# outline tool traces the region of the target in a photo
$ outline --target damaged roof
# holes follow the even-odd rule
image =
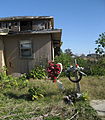
[[[11,17],[6,17],[0,18],[0,21],[6,21],[19,20],[25,20],[29,19],[27,20],[38,19],[53,19],[53,16],[15,16]]]

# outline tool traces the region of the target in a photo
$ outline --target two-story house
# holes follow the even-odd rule
[[[54,29],[54,21],[53,17],[49,16],[21,16],[17,17],[12,17],[0,18],[0,68],[3,68],[1,67],[6,66],[8,70],[8,74],[17,73],[28,73],[31,69],[35,67],[35,65],[42,64],[44,64],[50,60],[53,60],[55,55],[59,54],[61,43],[61,36],[62,30],[60,29]]]

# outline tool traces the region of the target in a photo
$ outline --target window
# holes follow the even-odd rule
[[[23,31],[28,30],[32,30],[32,21],[20,21],[20,30]]]
[[[24,58],[28,58],[32,57],[32,42],[27,40],[28,41],[20,41],[20,57]]]
[[[16,22],[14,22],[14,26],[18,26],[18,23]]]
[[[4,21],[3,26],[3,28],[6,28],[6,23]]]

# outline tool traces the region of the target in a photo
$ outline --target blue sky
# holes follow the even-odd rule
[[[74,54],[78,54],[79,55],[83,53],[86,54],[95,52],[94,49],[96,47],[95,40],[98,39],[99,34],[103,32],[105,32],[105,0],[2,0],[0,3],[0,17],[19,16],[54,16],[55,22],[55,28],[62,28],[62,39],[63,43],[62,48],[64,50],[68,48],[70,48]]]

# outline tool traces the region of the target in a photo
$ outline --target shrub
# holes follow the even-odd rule
[[[26,80],[26,75],[24,74],[20,77],[19,78],[11,76],[12,75],[7,75],[5,71],[4,71],[0,73],[0,89],[9,88],[22,88],[27,86],[28,82],[27,78]]]
[[[28,78],[27,80],[27,75],[25,74],[24,73],[21,77],[17,78],[18,88],[22,88],[27,87],[27,86],[29,82]]]
[[[92,75],[95,76],[93,75],[104,76],[105,74],[105,68],[104,70],[105,66],[105,57],[101,57],[96,60],[98,61],[93,60],[93,61],[86,59],[84,59],[80,57],[75,57],[75,58],[77,61],[77,62],[79,65],[80,66],[84,68],[84,72],[88,75]],[[71,56],[65,53],[63,53],[59,56],[56,56],[55,59],[55,63],[61,62],[63,65],[63,71],[61,75],[61,76],[65,76],[65,71],[67,68],[67,66],[74,65],[74,58],[71,57]]]
[[[32,71],[28,74],[28,78],[38,79],[42,79],[46,77],[46,73],[44,68],[41,66],[35,66],[35,68],[31,70]]]
[[[55,63],[62,63],[62,64],[64,68],[64,69],[68,67],[67,66],[72,64],[74,60],[71,56],[65,53],[63,53],[59,56],[56,56],[55,59]]]
[[[44,93],[43,89],[40,88],[42,87],[36,86],[38,87],[33,86],[35,87],[29,88],[28,92],[29,94],[29,98],[30,96],[31,100],[38,100],[39,98],[43,98],[44,97],[43,93]]]

